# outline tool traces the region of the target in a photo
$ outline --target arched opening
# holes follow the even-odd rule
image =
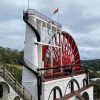
[[[76,96],[75,100],[84,100],[84,98],[79,94],[77,95]]]
[[[88,93],[86,92],[85,91],[82,95],[82,97],[86,100],[90,100],[89,97]]]
[[[5,82],[0,82],[0,95],[3,100],[8,100],[8,94],[10,93],[10,89],[8,84]]]
[[[75,79],[71,79],[73,80],[70,80],[66,87],[65,92],[65,96],[68,88],[70,89],[70,92],[76,91],[75,90],[74,86],[75,88],[74,84],[75,86],[76,84],[78,91],[80,88],[78,81]]]
[[[0,99],[3,98],[3,88],[1,84],[0,87]]]
[[[21,97],[17,96],[13,99],[16,100],[20,100],[20,98]]]
[[[87,85],[88,83],[87,84],[87,79],[85,77],[83,80],[83,87]]]
[[[48,100],[55,100],[62,97],[62,93],[61,89],[57,86],[55,86],[51,91],[49,95],[49,96]]]

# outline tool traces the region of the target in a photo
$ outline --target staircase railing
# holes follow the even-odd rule
[[[4,80],[8,82],[13,89],[18,93],[21,98],[23,98],[23,100],[36,100],[26,88],[17,81],[5,67],[0,67],[0,75],[3,79],[4,77]]]

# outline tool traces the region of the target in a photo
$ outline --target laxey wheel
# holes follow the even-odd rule
[[[49,44],[51,44],[56,46],[58,47],[52,47],[45,45],[42,47],[42,61],[44,61],[44,67],[47,68],[57,67],[61,66],[61,58],[62,60],[62,66],[74,65],[76,66],[73,66],[73,69],[77,71],[80,70],[80,65],[79,67],[80,63],[80,58],[79,54],[78,49],[74,40],[70,34],[66,32],[61,32],[63,33],[57,33],[53,35],[51,41],[50,39]],[[58,70],[56,69],[52,72],[56,72]],[[52,62],[52,66],[51,67],[51,62]],[[51,60],[52,58],[52,61]]]

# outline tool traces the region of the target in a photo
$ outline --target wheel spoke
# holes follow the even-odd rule
[[[65,66],[63,65],[74,64],[79,63],[80,65],[80,59],[78,50],[76,45],[73,39],[70,35],[66,33],[61,33],[63,34],[60,33],[56,33],[52,38],[52,44],[56,46],[60,46],[62,49],[62,59],[61,56],[61,49],[56,47],[52,47],[52,54],[53,66],[56,67],[54,66],[59,66],[60,63],[61,65],[61,58],[62,60],[62,65]],[[46,51],[47,52],[43,54],[47,54],[45,56],[46,59],[47,57],[50,61],[48,62],[51,62],[51,47],[48,47]],[[50,42],[48,43],[51,43],[51,39]]]

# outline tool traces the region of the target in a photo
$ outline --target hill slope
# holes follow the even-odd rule
[[[96,59],[94,60],[81,60],[81,64],[83,64],[85,66],[91,68],[89,69],[100,70],[100,59]]]

